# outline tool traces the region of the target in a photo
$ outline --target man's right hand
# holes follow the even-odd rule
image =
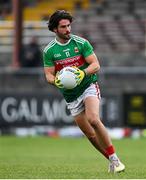
[[[55,85],[59,88],[64,88],[63,84],[62,84],[60,79],[59,78],[59,72],[57,72],[55,78]]]

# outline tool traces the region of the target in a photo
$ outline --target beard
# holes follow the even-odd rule
[[[62,34],[58,33],[57,35],[60,39],[65,40],[69,40],[70,38],[70,33]]]

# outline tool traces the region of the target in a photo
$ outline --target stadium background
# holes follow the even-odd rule
[[[21,67],[19,63],[22,55],[20,51],[22,45],[28,44],[30,38],[34,36],[37,37],[41,52],[48,42],[54,38],[54,34],[48,31],[47,26],[47,22],[49,15],[57,9],[65,9],[72,13],[75,18],[72,28],[73,33],[88,39],[94,47],[96,53],[100,61],[101,65],[100,78],[99,82],[102,94],[101,107],[101,116],[112,137],[117,138],[128,136],[133,136],[138,137],[145,134],[146,120],[146,39],[145,35],[146,23],[146,0],[83,0],[35,0],[27,1],[10,0],[6,1],[0,0],[0,135],[13,134],[21,136],[30,135],[65,136],[81,136],[81,133],[74,123],[72,118],[67,110],[63,99],[57,89],[47,83],[45,79],[42,66],[29,68]],[[23,20],[21,22],[21,15]]]

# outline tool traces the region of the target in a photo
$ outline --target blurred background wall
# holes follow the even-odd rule
[[[118,127],[127,128],[146,128],[146,38],[145,34],[146,26],[146,0],[69,0],[22,0],[18,9],[22,15],[22,35],[20,40],[19,55],[17,60],[15,54],[16,38],[16,11],[15,13],[17,0],[0,0],[0,125],[1,133],[14,133],[17,128],[24,128],[41,127],[41,131],[45,132],[45,128],[50,129],[65,127],[75,125],[72,118],[66,108],[65,103],[57,89],[48,84],[45,79],[43,71],[42,56],[43,48],[54,38],[54,34],[48,31],[47,24],[50,14],[59,9],[64,9],[69,11],[75,18],[72,27],[72,32],[83,37],[88,39],[94,47],[95,52],[99,59],[101,64],[100,78],[99,82],[102,94],[101,109],[101,116],[106,126],[110,128]],[[18,61],[17,65],[13,61]]]

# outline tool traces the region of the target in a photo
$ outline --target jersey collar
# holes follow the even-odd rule
[[[55,42],[61,46],[64,46],[69,44],[72,38],[72,37],[65,43],[61,43],[58,41],[57,40],[55,37]]]

